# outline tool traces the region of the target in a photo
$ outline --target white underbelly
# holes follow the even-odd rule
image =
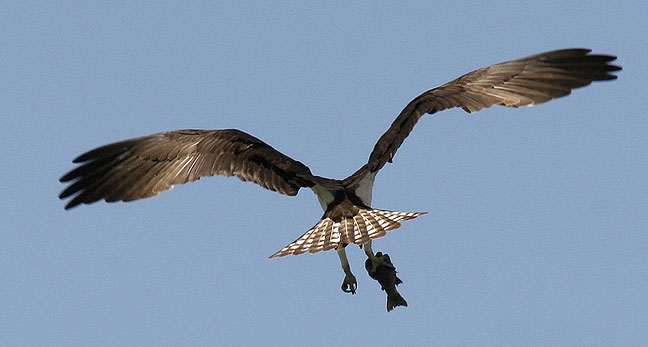
[[[371,206],[372,195],[373,185],[376,173],[369,173],[363,177],[360,181],[358,186],[354,192],[356,196],[360,199],[363,204],[367,206]],[[330,190],[316,184],[315,186],[311,187],[311,189],[317,196],[321,206],[324,211],[326,212],[329,205],[334,201],[335,197],[334,193]]]
[[[373,186],[375,177],[377,172],[367,174],[363,177],[355,191],[355,193],[366,206],[371,206],[372,194]]]
[[[318,199],[323,210],[326,212],[327,208],[330,203],[334,201],[335,198],[333,192],[329,191],[331,190],[326,189],[319,185],[316,185],[311,188],[313,192],[317,195]]]

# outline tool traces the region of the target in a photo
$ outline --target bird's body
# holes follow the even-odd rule
[[[371,208],[372,189],[376,174],[387,162],[391,162],[397,150],[422,116],[458,106],[471,114],[491,105],[502,105],[511,107],[532,106],[569,94],[572,89],[588,85],[593,81],[610,80],[617,77],[610,73],[621,68],[608,63],[616,57],[604,55],[591,55],[587,49],[565,49],[541,54],[497,64],[471,72],[441,86],[427,91],[410,102],[376,143],[367,163],[350,176],[342,180],[314,176],[307,166],[281,153],[256,137],[236,129],[216,130],[178,130],[160,133],[106,145],[83,154],[74,160],[79,166],[62,177],[60,181],[72,183],[58,196],[62,199],[72,197],[65,209],[102,200],[111,201],[128,201],[152,197],[175,186],[213,175],[234,176],[288,196],[296,195],[300,188],[312,188],[325,212],[318,223],[295,241],[271,256],[275,257],[337,249],[346,275],[342,290],[355,292],[355,278],[351,273],[344,249],[347,244],[356,243],[364,247],[375,268],[381,265],[371,249],[371,241],[400,226],[400,221],[416,218],[424,213],[417,212],[395,212]]]
[[[351,243],[362,245],[367,244],[370,240],[384,236],[387,231],[400,227],[400,221],[415,218],[425,213],[417,212],[398,212],[382,210],[371,208],[371,198],[375,173],[369,172],[363,168],[353,175],[344,180],[328,180],[326,187],[318,184],[311,188],[317,196],[324,211],[324,215],[316,225],[296,240],[271,256],[273,258],[291,254],[297,255],[307,251],[311,253],[333,249],[339,249]]]

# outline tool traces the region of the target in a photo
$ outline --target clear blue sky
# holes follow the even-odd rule
[[[638,346],[648,341],[648,135],[647,106],[648,6],[645,1],[514,1],[464,2],[378,2],[314,4],[309,2],[240,4],[101,2],[10,2],[0,6],[0,70],[2,178],[0,189],[0,346],[253,346],[408,345],[497,346]],[[339,290],[343,275],[335,252],[276,259],[266,259],[315,224],[322,213],[314,195],[308,190],[289,198],[233,178],[207,178],[147,200],[128,203],[98,203],[64,212],[59,177],[73,167],[71,160],[82,152],[106,143],[166,130],[189,128],[239,128],[254,135],[327,177],[344,178],[365,162],[375,142],[411,98],[476,68],[544,51],[570,47],[588,47],[599,53],[617,54],[624,69],[615,82],[598,83],[547,104],[525,109],[490,108],[472,116],[456,109],[423,118],[395,157],[377,176],[373,205],[383,209],[430,212],[375,242],[373,249],[390,253],[404,282],[399,289],[411,306],[386,313],[384,294],[363,269],[364,253],[355,246],[347,251],[360,288],[354,297]]]

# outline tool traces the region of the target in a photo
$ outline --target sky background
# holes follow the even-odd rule
[[[639,346],[648,341],[648,89],[648,3],[633,0],[620,2],[599,1],[379,2],[338,3],[284,2],[243,3],[191,2],[47,2],[7,1],[0,4],[0,145],[2,149],[0,199],[0,346],[328,346],[333,345],[364,346]],[[363,268],[364,252],[349,246],[349,259],[358,281],[357,295],[340,291],[343,275],[335,252],[266,259],[315,224],[323,212],[309,189],[290,198],[232,178],[207,178],[139,202],[109,204],[101,202],[67,211],[57,196],[64,187],[57,179],[73,167],[71,160],[82,152],[107,143],[162,131],[187,128],[239,128],[256,136],[325,177],[344,178],[365,163],[374,144],[404,106],[418,94],[480,67],[553,49],[581,46],[619,57],[620,79],[576,90],[571,96],[532,108],[512,109],[496,106],[471,116],[458,109],[423,117],[390,164],[377,175],[373,206],[397,211],[430,211],[374,243],[374,251],[389,252],[404,283],[398,288],[410,306],[386,313],[384,294]]]

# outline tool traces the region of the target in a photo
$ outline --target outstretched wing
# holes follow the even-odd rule
[[[368,169],[372,172],[380,170],[386,162],[390,162],[399,147],[422,115],[433,113],[450,108],[459,107],[470,113],[495,105],[503,105],[509,107],[531,106],[570,94],[572,89],[589,85],[592,81],[611,80],[617,77],[610,72],[621,70],[621,67],[609,64],[616,56],[589,54],[590,49],[564,49],[535,55],[494,65],[471,72],[441,86],[423,93],[408,104],[376,144],[365,167],[361,168],[359,172]]]
[[[63,199],[78,193],[66,206],[66,210],[82,203],[88,204],[103,199],[107,201],[129,201],[150,197],[172,188],[176,185],[194,181],[204,176],[220,175],[225,176],[236,176],[242,180],[259,184],[263,187],[287,195],[295,196],[300,188],[313,186],[315,178],[305,165],[286,156],[260,140],[244,132],[234,129],[225,130],[180,130],[160,133],[115,143],[100,147],[81,155],[72,162],[82,164],[63,176],[59,181],[66,182],[74,181],[58,196]]]

